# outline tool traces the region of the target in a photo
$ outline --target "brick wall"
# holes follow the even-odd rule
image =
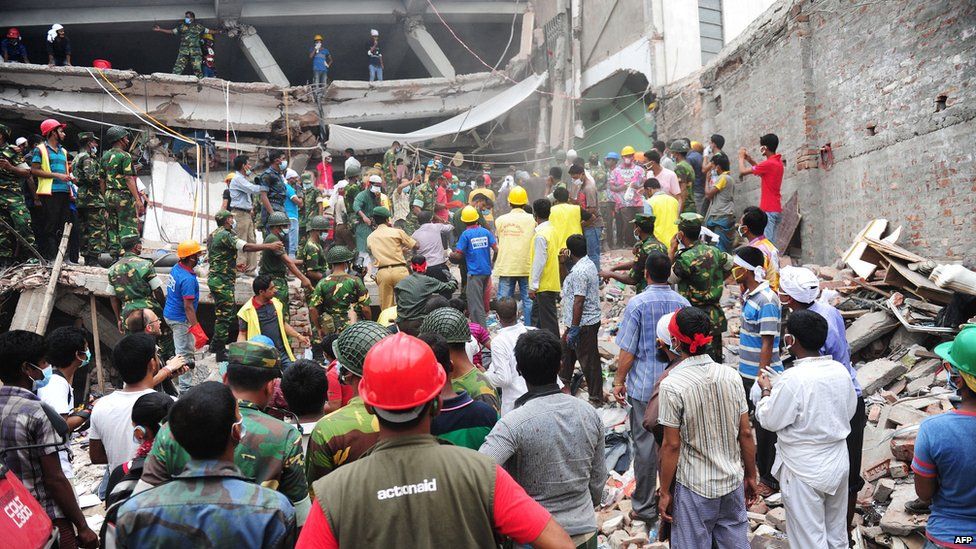
[[[724,53],[701,71],[664,89],[657,113],[658,135],[664,139],[686,136],[699,140],[715,132],[723,134],[736,172],[738,147],[745,146],[757,157],[759,136],[770,131],[780,136],[780,151],[787,162],[783,200],[798,191],[802,216],[803,259],[820,262],[835,260],[869,219],[883,217],[904,228],[900,244],[930,258],[956,260],[976,256],[976,166],[973,136],[976,132],[976,3],[951,0],[924,2],[897,0],[870,3],[848,0],[781,0],[750,26]],[[749,175],[734,191],[738,209],[759,203],[759,179]],[[835,164],[829,171],[819,165],[816,151],[828,142],[833,148]]]

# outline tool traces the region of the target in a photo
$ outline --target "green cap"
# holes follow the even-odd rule
[[[953,341],[942,343],[935,347],[934,352],[953,367],[970,375],[976,376],[976,324],[968,324],[964,325]]]
[[[649,214],[637,213],[631,221],[631,223],[642,225],[649,225],[653,226],[656,219],[654,215]]]
[[[219,224],[224,222],[228,218],[232,217],[232,213],[228,210],[220,209],[215,215],[215,221]]]
[[[468,319],[459,311],[451,307],[443,307],[433,311],[425,317],[419,329],[419,334],[428,333],[435,333],[444,337],[448,343],[467,343],[471,338],[471,333]]]
[[[344,171],[344,176],[346,179],[354,177],[359,177],[361,174],[361,167],[356,165],[352,165]]]
[[[669,149],[673,152],[680,153],[685,153],[689,152],[690,148],[688,143],[682,139],[678,139],[673,141],[670,145]]]
[[[77,140],[80,145],[90,140],[98,141],[98,137],[92,132],[80,132],[77,136]]]
[[[105,138],[108,143],[114,143],[130,135],[126,129],[119,126],[114,126],[105,131]]]
[[[9,127],[3,124],[0,124],[0,134],[3,134],[9,141],[10,137],[11,139],[12,133]]]
[[[314,175],[310,172],[308,171],[304,171],[301,175],[301,180],[303,184],[313,183],[314,179]]]
[[[381,217],[389,219],[392,215],[390,210],[385,207],[381,206],[377,206],[373,208],[371,215],[374,217]]]
[[[228,362],[240,364],[246,366],[275,369],[280,368],[279,356],[277,350],[272,346],[254,341],[232,342],[227,347],[227,352]]]
[[[320,215],[316,215],[311,218],[309,222],[308,229],[315,231],[325,231],[329,230],[329,223],[326,217]]]
[[[327,264],[332,265],[340,263],[344,263],[352,261],[357,256],[354,252],[344,245],[334,245],[327,251],[325,259]]]
[[[696,213],[687,212],[681,214],[676,222],[678,226],[679,230],[692,229],[701,227],[704,220],[704,217]]]
[[[268,216],[266,224],[267,227],[282,226],[289,226],[290,222],[287,216],[284,212],[273,212]]]
[[[368,351],[383,338],[391,335],[387,328],[374,321],[359,321],[346,328],[333,343],[333,353],[341,366],[357,375],[362,377],[365,357]]]

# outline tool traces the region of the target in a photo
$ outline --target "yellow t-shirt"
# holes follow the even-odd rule
[[[678,231],[677,222],[679,211],[679,204],[676,198],[664,192],[660,192],[652,196],[648,201],[655,219],[654,231],[654,235],[656,239],[666,246],[670,246],[672,240]]]
[[[530,258],[536,224],[533,216],[521,209],[514,209],[509,213],[498,217],[495,222],[496,234],[498,241],[498,252],[493,271],[496,276],[529,277],[531,267]]]

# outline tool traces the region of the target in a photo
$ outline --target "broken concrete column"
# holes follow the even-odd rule
[[[433,77],[455,78],[456,74],[454,68],[431,34],[427,30],[421,18],[417,17],[411,17],[406,20],[404,24],[408,44],[424,66]]]
[[[903,363],[884,358],[866,363],[857,369],[857,379],[865,395],[870,395],[880,390],[896,379],[907,371],[907,367]]]
[[[240,43],[241,49],[252,66],[263,81],[282,87],[286,87],[290,85],[287,78],[261,38],[253,27],[241,26]]]

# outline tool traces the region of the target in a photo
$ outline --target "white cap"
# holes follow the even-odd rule
[[[803,267],[785,266],[780,271],[780,290],[788,295],[800,303],[809,304],[813,303],[816,299],[820,290],[820,282],[816,275],[812,270]]]
[[[374,175],[370,175],[368,181],[371,183],[376,183],[380,184],[384,183],[382,177],[376,174],[372,174]]]
[[[671,342],[671,337],[669,331],[669,325],[674,314],[675,313],[668,313],[660,318],[656,326],[656,338],[669,343]]]
[[[286,170],[285,179],[289,180],[293,178],[298,178],[300,177],[298,173],[294,170],[290,168]]]
[[[571,161],[576,159],[578,156],[577,151],[574,149],[569,149],[566,153],[567,160]]]
[[[24,137],[20,137],[16,139],[15,144],[15,145],[20,146],[24,145],[28,143],[28,140]]]
[[[341,180],[335,185],[335,189],[340,189],[344,188],[348,185],[348,181],[344,179],[342,180]]]
[[[379,31],[375,29],[371,29],[370,33],[372,37],[373,36],[379,36]]]

